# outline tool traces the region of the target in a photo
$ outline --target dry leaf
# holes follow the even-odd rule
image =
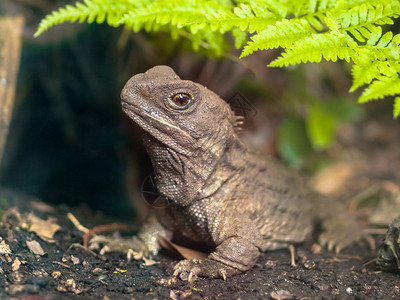
[[[80,263],[80,259],[79,258],[72,255],[71,256],[71,260],[74,265],[76,265]]]
[[[26,243],[30,251],[35,254],[43,256],[45,253],[42,248],[40,244],[36,241],[26,241]]]
[[[142,259],[144,261],[144,265],[148,266],[156,264],[157,262],[151,259],[146,258],[143,254],[142,252],[137,252],[131,249],[129,249],[127,253],[127,258],[129,262],[133,257],[134,260],[138,260]]]
[[[322,194],[334,197],[340,196],[344,189],[345,191],[347,186],[351,181],[350,179],[356,176],[360,172],[360,168],[358,164],[349,162],[340,162],[331,165],[316,174],[310,181],[310,185],[317,191]]]
[[[149,266],[156,264],[157,262],[151,259],[147,259],[146,257],[143,257],[144,263],[144,265]]]
[[[13,263],[12,265],[12,269],[13,271],[17,271],[19,268],[21,264],[20,260],[17,258],[16,258]]]
[[[175,300],[179,299],[178,298],[178,297],[174,290],[170,290],[170,296],[169,294],[170,299]]]
[[[39,236],[39,237],[45,241],[51,243],[56,241],[53,238],[54,234],[60,229],[60,226],[52,220],[48,220],[46,221],[37,217],[33,215],[30,216],[30,221],[31,225],[29,231],[33,232]]]
[[[8,244],[5,243],[5,241],[1,241],[0,244],[0,254],[11,254],[12,252]]]
[[[173,252],[177,252],[178,253],[183,257],[190,260],[193,259],[203,259],[209,256],[207,255],[209,254],[184,247],[175,244],[161,236],[158,236],[158,241],[160,245],[164,248]]]
[[[132,258],[135,260],[139,260],[143,258],[143,253],[134,251],[133,249],[128,249],[127,253],[127,257],[128,261],[132,260]]]

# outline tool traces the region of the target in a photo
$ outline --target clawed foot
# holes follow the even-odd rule
[[[338,253],[344,248],[348,246],[352,243],[360,240],[364,237],[362,229],[360,225],[355,220],[351,219],[344,220],[340,218],[330,220],[324,224],[325,229],[323,233],[319,236],[319,241],[321,245],[327,247],[329,251],[334,251]]]
[[[230,267],[216,261],[208,259],[202,260],[195,259],[191,260],[182,260],[174,267],[174,271],[173,276],[179,276],[182,280],[187,281],[191,281],[194,276],[210,277],[215,278],[221,278],[225,280],[229,276],[241,273],[241,271],[237,269]]]

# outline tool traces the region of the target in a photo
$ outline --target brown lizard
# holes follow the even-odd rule
[[[204,260],[183,260],[176,265],[174,274],[189,280],[195,275],[210,277],[225,277],[244,272],[254,266],[261,251],[286,248],[294,244],[303,242],[313,230],[315,218],[320,218],[323,230],[319,240],[332,249],[339,250],[362,236],[360,226],[344,207],[311,191],[297,174],[272,159],[262,158],[248,151],[239,139],[237,133],[237,118],[228,104],[217,95],[202,85],[186,80],[181,80],[168,66],[157,66],[144,73],[133,76],[126,84],[121,93],[123,111],[144,131],[144,143],[153,164],[157,188],[169,204],[158,216],[158,220],[170,235],[185,237],[196,242],[201,242],[215,250]]]

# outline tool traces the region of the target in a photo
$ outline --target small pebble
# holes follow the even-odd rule
[[[327,284],[323,283],[319,283],[317,286],[318,289],[322,291],[324,291],[328,289],[329,287]]]
[[[96,268],[92,270],[92,273],[100,275],[101,274],[105,274],[107,271],[101,268]]]
[[[56,271],[52,272],[51,276],[55,279],[59,278],[61,276],[61,272],[59,271]]]
[[[128,294],[130,294],[136,291],[137,290],[133,287],[131,287],[125,286],[123,290],[123,293]]]
[[[31,275],[38,276],[44,276],[46,277],[50,275],[45,271],[43,270],[33,270],[31,274]]]
[[[316,244],[316,243],[312,245],[311,250],[313,254],[320,254],[322,251],[322,246],[318,244]]]
[[[265,267],[268,269],[275,267],[275,265],[276,265],[274,261],[271,260],[267,260],[265,263]]]
[[[14,271],[9,274],[9,277],[10,281],[16,284],[20,284],[25,282],[26,280],[25,276],[19,269],[18,271]]]
[[[104,275],[100,275],[98,278],[98,280],[105,280],[109,277],[107,275],[103,274]]]
[[[307,269],[313,269],[315,266],[315,262],[310,260],[306,260],[304,263],[304,267]]]
[[[352,294],[353,290],[352,292],[352,288],[348,287],[347,289],[346,287],[346,293],[351,294]]]

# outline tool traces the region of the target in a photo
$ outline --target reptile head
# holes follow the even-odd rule
[[[144,73],[138,74],[129,79],[121,93],[122,107],[125,113],[144,130],[163,144],[181,154],[191,156],[202,149],[222,148],[223,144],[234,135],[235,116],[228,104],[217,95],[203,86],[188,80],[181,80],[169,66],[156,66]]]

